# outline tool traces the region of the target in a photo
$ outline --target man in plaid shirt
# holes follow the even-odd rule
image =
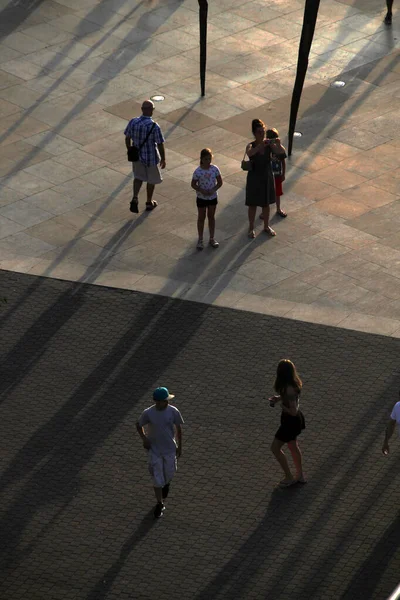
[[[146,210],[152,210],[157,206],[157,202],[152,199],[154,191],[155,185],[162,182],[161,169],[165,169],[166,163],[165,159],[164,138],[159,125],[152,118],[154,107],[153,101],[147,100],[142,103],[142,116],[134,119],[130,120],[124,132],[125,138],[125,142],[127,149],[132,145],[139,149],[139,161],[133,163],[134,180],[133,185],[133,196],[130,206],[131,212],[138,213],[138,195],[142,185],[143,181],[147,182],[147,195]]]

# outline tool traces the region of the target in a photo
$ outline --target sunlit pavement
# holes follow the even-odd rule
[[[0,25],[0,268],[50,277],[136,290],[397,337],[400,331],[400,114],[398,108],[400,89],[400,25],[395,14],[391,28],[382,23],[386,8],[381,0],[342,2],[322,0],[297,127],[303,136],[295,140],[294,153],[288,164],[282,203],[289,215],[284,221],[271,220],[278,236],[267,240],[259,224],[257,239],[248,241],[244,196],[245,174],[239,168],[254,116],[280,129],[285,139],[303,12],[303,2],[214,0],[209,5],[207,96],[199,99],[198,3],[194,0],[179,2],[129,2],[125,0],[67,0],[9,4],[1,0]],[[167,138],[167,167],[163,184],[157,187],[158,208],[152,213],[143,212],[145,199],[142,194],[139,216],[128,211],[133,176],[126,158],[123,131],[128,119],[138,114],[142,99],[157,94],[164,96],[154,112]],[[217,215],[217,237],[221,248],[196,252],[196,205],[190,182],[201,148],[211,146],[224,178]],[[345,82],[345,87],[330,87],[336,79]]]

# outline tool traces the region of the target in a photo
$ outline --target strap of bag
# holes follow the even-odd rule
[[[147,141],[154,128],[156,124],[155,121],[152,126],[148,132],[146,136],[146,137],[142,143],[139,147],[138,150],[140,151],[144,145]]]

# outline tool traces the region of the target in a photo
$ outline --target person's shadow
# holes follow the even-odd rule
[[[144,517],[139,525],[132,535],[127,540],[122,547],[119,556],[104,574],[100,578],[91,591],[87,595],[85,600],[102,600],[106,598],[115,581],[124,565],[126,560],[136,545],[146,536],[157,520],[153,516],[153,507]]]

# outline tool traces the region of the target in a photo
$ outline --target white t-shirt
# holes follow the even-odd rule
[[[139,420],[140,427],[148,426],[147,434],[151,442],[151,449],[157,456],[164,456],[175,452],[177,445],[175,439],[175,434],[174,425],[179,425],[184,422],[180,412],[176,407],[169,404],[164,410],[157,410],[155,405],[148,408],[143,412]]]
[[[397,422],[399,437],[400,435],[400,401],[394,405],[392,412],[390,416],[391,419],[396,421]]]
[[[208,169],[204,169],[200,166],[194,171],[192,179],[199,182],[199,187],[206,190],[210,190],[215,187],[217,183],[216,178],[220,175],[220,171],[216,165],[211,164]],[[217,191],[210,195],[207,196],[197,192],[197,197],[204,200],[211,200],[217,197],[218,193]]]

